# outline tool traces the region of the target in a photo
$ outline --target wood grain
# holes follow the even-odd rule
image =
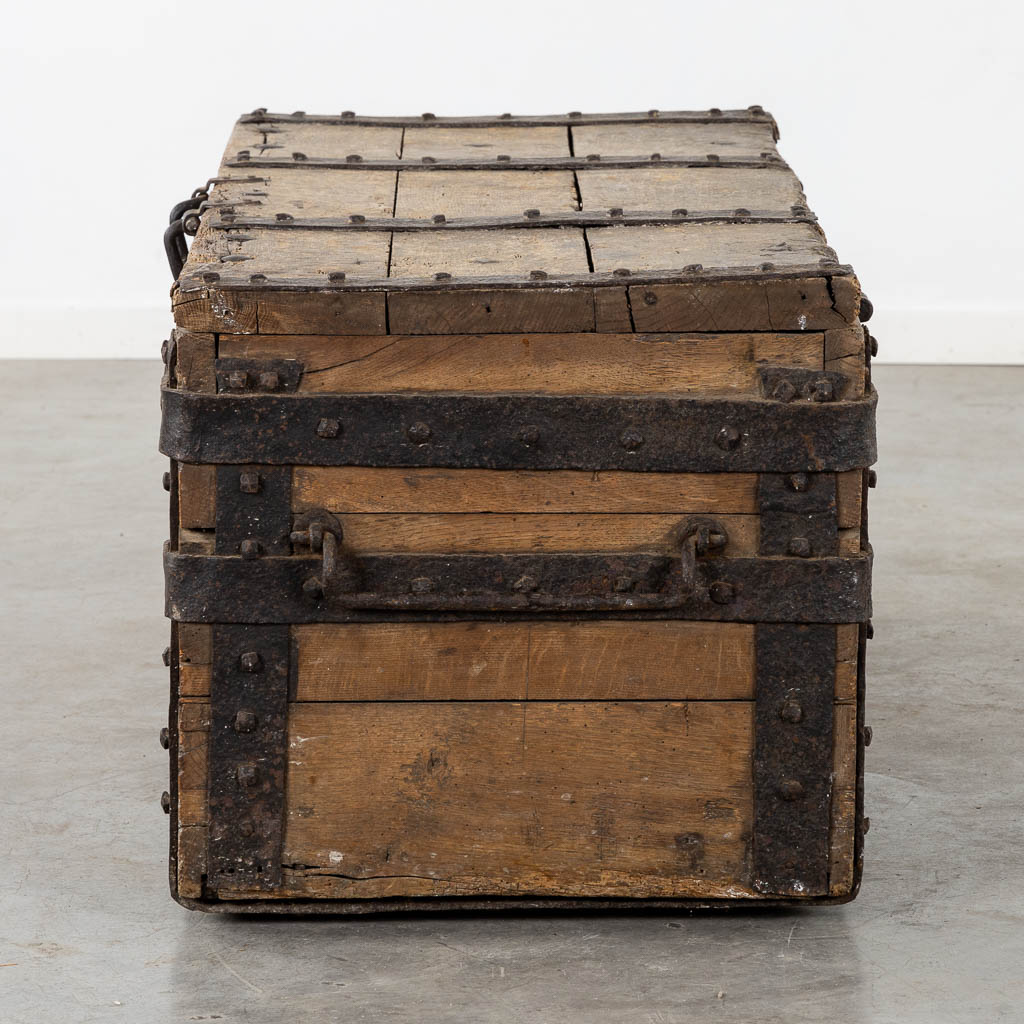
[[[179,389],[193,392],[212,393],[216,391],[215,359],[216,339],[212,333],[199,333],[179,328],[174,333],[176,355],[175,360],[175,379]]]
[[[835,681],[835,702],[855,703],[857,698],[858,663],[859,655],[859,626],[855,624],[845,624],[837,626],[837,659]]]
[[[496,159],[499,154],[514,157],[539,157],[566,158],[570,156],[568,128],[560,126],[527,126],[505,125],[474,127],[435,126],[411,126],[405,129],[403,160],[421,160],[425,155],[438,159],[485,160]]]
[[[729,700],[752,699],[754,691],[753,625],[672,621],[601,621],[570,623],[506,622],[323,624],[293,627],[297,672],[295,700],[304,701],[526,700],[601,700],[614,699]]]
[[[364,160],[395,160],[401,155],[403,131],[402,127],[309,123],[239,123],[235,125],[224,152],[224,163],[234,160],[239,150],[249,149],[252,159],[258,159],[262,154],[271,159],[290,158],[293,152],[303,152],[309,159],[324,158],[343,159],[351,154],[361,155]],[[221,166],[222,175],[244,176],[247,172],[245,168]],[[254,168],[251,173],[264,174],[267,168]]]
[[[840,529],[860,528],[861,524],[863,485],[863,470],[858,469],[836,474],[837,492],[837,524]]]
[[[571,394],[625,394],[639,392],[759,393],[758,368],[763,363],[822,369],[822,333],[768,334],[588,334],[400,336],[220,336],[219,356],[256,359],[295,358],[304,365],[299,391],[350,393],[370,391],[448,391]]]
[[[645,156],[658,152],[664,157],[701,157],[713,152],[724,158],[759,159],[763,152],[776,153],[776,148],[771,125],[767,123],[727,124],[704,123],[678,124],[634,123],[630,124],[578,125],[571,128],[574,150],[577,156],[598,154],[604,157],[619,156]],[[767,174],[786,173],[778,170],[765,169]]]
[[[750,767],[753,727],[752,704],[735,701],[695,703],[604,703],[296,704],[291,707],[284,862],[294,870],[280,896],[300,891],[347,897],[500,893],[647,896],[750,896],[747,860],[752,808]]]
[[[751,514],[757,513],[757,474],[733,473],[711,474],[662,473],[645,474],[620,471],[594,472],[570,470],[540,471],[517,470],[332,467],[296,467],[294,471],[292,494],[293,510],[324,508],[337,513],[557,513],[681,514],[704,512]]]
[[[864,329],[859,325],[836,329],[825,332],[825,369],[841,373],[847,378],[848,383],[844,398],[858,398],[864,395],[867,370]]]
[[[833,786],[831,812],[829,870],[829,890],[831,895],[845,895],[852,890],[854,870],[856,810],[857,708],[853,705],[836,705],[834,721],[834,756],[835,772]]]
[[[438,170],[427,172],[400,172],[395,209],[397,218],[427,219],[441,213],[450,219],[473,217],[505,217],[522,216],[527,209],[536,209],[546,214],[562,213],[576,210],[578,206],[572,171],[473,171],[465,170],[451,171]]]
[[[216,525],[216,467],[211,465],[178,464],[178,487],[179,527],[183,529],[214,529]]]

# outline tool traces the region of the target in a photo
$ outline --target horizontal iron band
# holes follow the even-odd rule
[[[626,169],[645,167],[694,167],[771,169],[790,172],[789,165],[777,155],[770,159],[721,156],[717,154],[665,156],[644,155],[595,157],[511,157],[507,160],[453,159],[358,159],[322,157],[302,154],[298,157],[279,158],[256,155],[242,156],[243,150],[233,158],[225,161],[223,166],[234,168],[312,168],[348,170],[417,171],[477,170],[495,171],[580,170],[589,168]]]
[[[324,291],[384,291],[391,292],[464,290],[469,289],[530,289],[563,291],[569,288],[679,284],[748,280],[760,281],[816,278],[853,277],[853,268],[826,258],[819,262],[779,267],[768,263],[720,268],[696,266],[654,271],[617,271],[562,275],[549,271],[542,278],[501,276],[453,276],[382,278],[340,277],[333,279],[325,275],[299,277],[258,275],[256,280],[236,268],[226,278],[213,268],[221,264],[187,267],[178,281],[177,291],[230,290]],[[223,266],[240,267],[245,263],[236,258]]]
[[[816,223],[817,217],[809,211],[798,214],[787,211],[750,210],[740,214],[733,210],[683,211],[677,212],[623,212],[612,215],[607,212],[572,211],[555,214],[522,215],[510,217],[432,219],[370,218],[346,218],[256,217],[245,214],[232,214],[224,210],[211,226],[235,229],[257,228],[403,232],[549,228],[558,227],[654,226],[685,223]]]
[[[165,549],[166,614],[177,621],[266,624],[371,621],[380,614],[441,612],[546,614],[566,611],[557,602],[572,602],[571,612],[617,612],[649,617],[716,621],[841,623],[864,621],[870,617],[871,552],[852,557],[802,558],[712,558],[698,560],[694,592],[672,608],[657,608],[659,592],[680,569],[678,557],[660,554],[444,555],[375,555],[358,558],[362,581],[358,593],[318,599],[308,597],[303,585],[321,572],[321,560],[314,557],[266,557],[257,559],[180,553]],[[544,599],[540,604],[513,586],[525,576],[533,576]],[[613,581],[625,576],[636,582],[632,593],[615,593]],[[433,588],[426,593],[415,590],[425,579]]]
[[[518,469],[632,470],[644,472],[837,472],[869,466],[876,461],[875,392],[860,400],[827,402],[681,397],[406,394],[208,394],[164,388],[160,450],[170,458],[189,463],[292,465],[336,465]]]
[[[659,123],[683,124],[761,123],[774,126],[773,116],[762,110],[738,109],[713,113],[709,111],[655,111],[595,114],[580,113],[543,115],[471,116],[368,116],[355,114],[323,115],[300,113],[275,113],[260,109],[241,116],[238,123],[330,124],[405,127],[464,127],[468,128],[510,126],[572,126]]]

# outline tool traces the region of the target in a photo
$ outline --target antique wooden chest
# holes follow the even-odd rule
[[[176,329],[165,347],[161,449],[169,458],[170,538],[165,554],[171,697],[168,732],[172,892],[186,906],[214,910],[381,910],[449,907],[770,905],[842,902],[856,895],[861,868],[864,663],[871,600],[865,500],[875,454],[869,306],[850,267],[838,262],[777,146],[773,117],[751,109],[604,115],[379,118],[254,112],[238,120],[217,176],[174,208],[166,237]]]

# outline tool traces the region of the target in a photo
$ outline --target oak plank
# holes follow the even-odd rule
[[[689,703],[302,703],[291,705],[284,864],[305,866],[289,875],[282,895],[303,891],[309,874],[312,891],[339,896],[512,893],[643,896],[750,895],[748,839],[752,816],[751,757],[754,715],[749,701]]]
[[[360,513],[416,512],[420,513],[489,512],[508,514],[529,512],[560,513],[680,514],[706,512],[749,514],[757,513],[757,474],[731,473],[713,474],[564,471],[334,467],[295,467],[292,494],[294,511],[322,508],[338,513]]]
[[[825,369],[841,373],[845,376],[848,382],[844,398],[857,398],[864,395],[867,372],[867,358],[863,326],[858,325],[849,327],[825,331]]]
[[[212,675],[212,667],[208,664],[199,664],[195,665],[182,663],[179,667],[179,693],[182,697],[189,696],[194,697],[209,696],[210,692]]]
[[[264,156],[270,159],[290,158],[293,152],[303,152],[311,161],[318,158],[343,159],[352,154],[360,155],[365,160],[395,160],[401,155],[403,131],[401,127],[382,125],[360,125],[326,124],[314,122],[298,123],[236,122],[225,149],[221,171],[222,175],[246,176],[247,168],[225,166],[228,162],[234,160],[240,150],[249,150],[252,160]],[[253,168],[250,173],[262,176],[272,168]]]
[[[211,465],[202,465],[179,463],[178,468],[178,485],[179,527],[183,529],[214,529],[216,525],[216,467]]]
[[[425,156],[448,160],[490,160],[499,156],[568,158],[570,154],[568,131],[564,126],[538,126],[504,125],[462,127],[432,125],[406,127],[402,155],[403,160],[419,161]],[[432,172],[421,177],[432,177],[436,172]]]
[[[212,626],[208,624],[190,623],[178,623],[179,664],[209,665],[212,661]]]
[[[837,474],[836,478],[837,490],[837,524],[840,529],[861,528],[863,485],[863,470],[856,469]]]
[[[215,357],[216,351],[216,340],[214,334],[186,330],[179,327],[174,333],[176,355],[175,360],[175,378],[178,389],[194,392],[211,393],[216,391]]]
[[[856,811],[857,708],[853,705],[836,705],[834,719],[834,775],[831,810],[829,869],[829,890],[831,895],[846,895],[852,890],[854,869]]]
[[[676,514],[657,515],[542,513],[505,514],[499,513],[355,513],[342,516],[345,547],[356,555],[367,553],[481,553],[674,551],[678,550],[678,538],[689,517]],[[759,517],[750,515],[722,515],[715,517],[727,532],[729,557],[756,556],[759,542]]]
[[[503,217],[522,216],[527,209],[536,209],[545,214],[562,213],[577,210],[578,206],[572,171],[506,171],[466,170],[450,171],[439,170],[428,172],[403,172],[399,174],[395,217],[426,219],[441,214],[450,219],[477,217]]]
[[[845,624],[837,626],[837,656],[835,680],[835,702],[855,703],[857,699],[859,653],[859,626],[855,624]]]
[[[777,153],[772,126],[767,123],[717,123],[664,124],[650,123],[573,125],[571,129],[574,151],[580,158],[594,153],[604,157],[647,156],[656,152],[663,157],[701,157],[713,152],[726,159],[760,159],[763,152]],[[786,173],[780,170],[767,169],[767,173]]]
[[[746,624],[673,621],[604,621],[571,623],[505,622],[322,624],[295,627],[292,634],[297,660],[297,701],[388,700],[584,700],[631,699],[716,700],[752,699],[754,690],[753,626]]]
[[[295,358],[304,365],[299,391],[349,393],[372,391],[445,391],[571,394],[624,394],[642,392],[758,393],[758,364],[769,363],[822,369],[822,335],[813,333],[771,334],[619,334],[527,334],[416,336],[220,336],[220,356],[258,359]]]
[[[628,301],[628,293],[626,288],[609,288],[593,288],[595,319],[595,332],[608,334],[633,331],[633,323]]]

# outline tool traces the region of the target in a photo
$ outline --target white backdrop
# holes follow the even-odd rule
[[[214,172],[233,118],[254,107],[391,114],[642,110],[765,105],[781,123],[781,153],[796,167],[841,259],[854,265],[874,304],[882,358],[892,361],[1024,362],[1024,204],[1020,199],[1023,93],[1020,36],[1024,23],[1019,4],[976,0],[972,4],[865,0],[855,5],[787,0],[704,3],[668,2],[395,0],[389,3],[127,0],[8,6],[1,41],[4,132],[0,133],[4,191],[0,288],[0,356],[154,356],[168,328],[169,275],[160,244],[168,208]]]

